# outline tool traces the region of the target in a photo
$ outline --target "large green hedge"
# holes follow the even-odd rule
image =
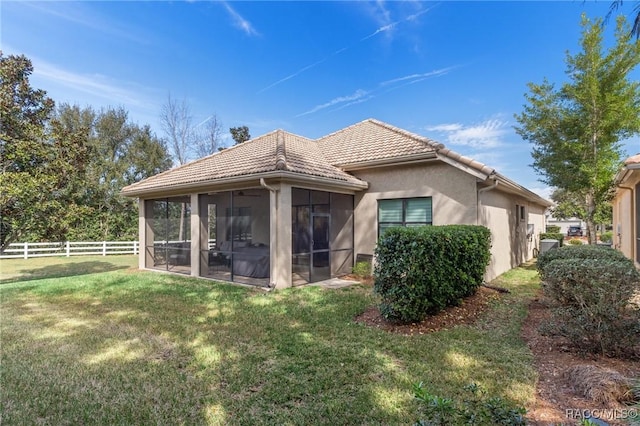
[[[640,310],[631,302],[633,297],[640,289],[640,275],[633,263],[620,252],[606,246],[590,245],[570,246],[550,250],[539,256],[537,266],[541,277],[544,294],[552,300],[552,318],[542,327],[551,333],[564,336],[578,349],[585,352],[597,352],[610,356],[640,358]]]
[[[446,307],[458,304],[462,298],[472,295],[482,283],[484,274],[490,258],[491,236],[489,229],[481,226],[461,225],[448,225],[411,228],[392,228],[387,230],[379,240],[375,251],[376,259],[374,290],[381,298],[380,311],[385,318],[401,322],[416,322],[421,320],[427,315],[438,311]]]
[[[537,268],[544,282],[545,276],[544,269],[549,262],[560,259],[593,259],[610,260],[628,262],[628,259],[620,252],[605,245],[593,245],[586,244],[578,246],[569,245],[559,248],[549,250],[539,255],[537,261]]]

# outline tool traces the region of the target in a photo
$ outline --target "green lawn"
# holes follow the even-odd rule
[[[536,376],[530,352],[518,336],[526,311],[526,303],[538,286],[536,271],[524,268],[513,270],[493,283],[513,290],[472,326],[464,326],[427,335],[403,337],[356,324],[352,319],[374,301],[369,288],[357,286],[334,291],[310,286],[271,293],[185,277],[136,271],[134,257],[114,257],[2,260],[0,264],[1,424],[211,424],[281,425],[306,424],[347,425],[412,424],[419,416],[411,385],[422,380],[433,394],[450,397],[463,394],[463,386],[475,381],[493,393],[523,405],[533,401]]]

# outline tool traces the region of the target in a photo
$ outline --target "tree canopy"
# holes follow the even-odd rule
[[[640,1],[636,1],[634,8],[635,15],[630,34],[636,37],[636,39],[640,38]],[[623,4],[625,0],[615,0],[611,2],[609,11],[606,16],[605,20],[608,21],[614,12],[616,12]]]
[[[559,88],[545,79],[541,84],[530,83],[523,112],[515,116],[519,124],[516,128],[517,133],[532,143],[533,168],[542,176],[542,181],[571,195],[571,199],[580,200],[582,208],[575,210],[582,213],[587,226],[587,234],[591,243],[596,242],[595,227],[596,214],[610,199],[614,176],[622,160],[621,142],[640,131],[640,82],[629,80],[629,73],[640,63],[640,41],[633,39],[623,17],[618,17],[615,35],[616,44],[606,51],[603,47],[602,20],[591,21],[583,15],[582,22],[581,52],[574,55],[567,54],[566,60],[568,81]]]
[[[233,139],[234,139],[236,145],[244,142],[251,139],[251,136],[249,132],[249,128],[246,126],[241,126],[237,127],[232,127],[229,129]]]
[[[167,169],[172,164],[164,143],[153,135],[149,127],[129,123],[126,110],[109,108],[96,112],[92,109],[63,104],[56,109],[53,100],[47,96],[45,91],[32,88],[29,79],[33,69],[31,61],[23,55],[4,56],[0,51],[0,171],[0,252],[12,242],[23,241],[62,241],[66,239],[84,239],[99,240],[132,239],[137,237],[137,207],[134,200],[126,199],[119,194],[122,187]]]

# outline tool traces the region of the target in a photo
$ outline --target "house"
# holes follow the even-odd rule
[[[368,119],[316,140],[277,130],[203,158],[148,178],[124,188],[122,194],[139,199],[139,232],[142,246],[139,268],[156,269],[248,284],[281,288],[318,281],[350,272],[357,257],[372,256],[379,235],[388,227],[457,224],[477,224],[486,226],[492,231],[492,257],[485,277],[489,280],[531,258],[538,245],[539,233],[545,229],[545,210],[552,204],[483,164],[461,155],[432,140],[373,119]]]
[[[614,247],[619,250],[627,257],[633,260],[638,268],[640,265],[640,153],[626,159],[623,165],[616,175],[614,180],[615,184],[615,193],[613,201],[613,215]]]
[[[586,222],[578,218],[574,217],[563,219],[556,219],[548,210],[546,217],[546,225],[550,226],[554,225],[560,228],[559,232],[565,235],[568,233],[569,227],[579,227],[586,233]]]

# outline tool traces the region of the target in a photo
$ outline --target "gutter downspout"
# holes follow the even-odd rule
[[[277,286],[274,280],[274,274],[276,262],[275,256],[271,254],[277,252],[277,245],[278,239],[276,218],[277,220],[277,210],[276,197],[277,189],[266,184],[264,178],[260,178],[260,185],[264,188],[270,191],[270,275],[271,281],[269,285],[271,291],[273,289]]]
[[[493,181],[493,185],[488,187],[482,188],[477,191],[478,195],[477,206],[477,219],[476,224],[480,226],[480,219],[481,199],[480,194],[486,192],[490,191],[496,188],[497,188],[498,184],[499,184],[498,180],[494,178]]]
[[[633,195],[634,187],[628,187],[617,184],[616,187],[622,189],[626,189],[631,191],[631,198],[630,202],[631,206],[631,215],[630,219],[631,228],[630,233],[632,237],[631,242],[631,256],[635,264],[636,254],[636,245],[634,239],[636,236],[635,222],[633,218],[634,216],[634,204]],[[619,229],[615,230],[618,242],[614,247],[616,249],[621,249],[622,241],[622,236]],[[618,223],[619,228],[621,223]]]

